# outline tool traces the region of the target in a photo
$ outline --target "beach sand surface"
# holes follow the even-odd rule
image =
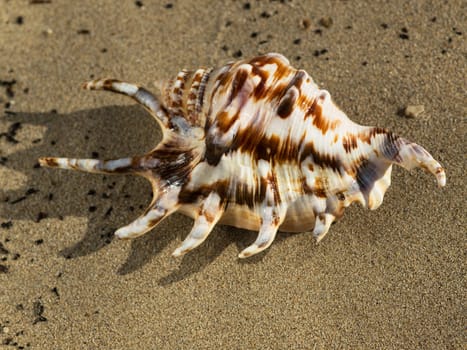
[[[465,136],[466,98],[466,7],[464,1],[214,1],[52,0],[48,1],[0,0],[0,279],[0,349],[466,349],[466,299],[465,258],[466,236]],[[162,135],[157,125],[143,109],[120,95],[80,90],[80,85],[90,78],[111,77],[138,83],[154,90],[154,81],[175,76],[180,69],[220,65],[233,59],[249,57],[268,52],[280,52],[289,58],[292,65],[305,69],[321,87],[326,89],[351,119],[362,124],[385,127],[424,146],[446,167],[447,187],[438,189],[434,177],[419,170],[410,172],[395,167],[392,184],[381,207],[374,212],[353,205],[319,245],[310,233],[280,234],[267,252],[243,261],[236,256],[255,239],[257,233],[218,225],[203,245],[180,260],[170,255],[191,229],[192,220],[176,213],[143,237],[126,242],[113,238],[114,230],[134,220],[151,201],[150,186],[143,178],[95,175],[37,168],[38,156],[57,156],[113,158],[139,154],[154,147]],[[423,105],[425,111],[415,118],[406,118],[400,113],[407,105]]]

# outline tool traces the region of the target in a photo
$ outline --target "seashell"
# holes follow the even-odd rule
[[[351,121],[333,102],[328,92],[319,88],[305,71],[294,69],[282,55],[272,53],[250,59],[229,63],[217,69],[184,70],[161,86],[161,97],[157,97],[143,87],[112,79],[99,79],[84,84],[84,88],[90,90],[107,90],[130,96],[144,107],[155,119],[163,130],[163,140],[149,153],[133,157],[109,160],[61,158],[46,157],[39,160],[42,166],[76,170],[95,173],[132,174],[143,176],[150,181],[153,191],[153,201],[143,214],[130,224],[117,230],[116,235],[121,238],[135,238],[152,229],[166,217],[177,211],[194,218],[194,225],[190,233],[172,255],[179,256],[202,244],[217,223],[259,231],[256,241],[239,254],[240,259],[262,251],[270,246],[279,230],[290,232],[311,231],[319,242],[326,234],[332,223],[342,216],[345,208],[356,201],[370,209],[378,208],[390,183],[393,163],[408,169],[419,167],[435,175],[439,186],[445,186],[445,172],[441,166],[424,148],[382,128],[362,126]]]

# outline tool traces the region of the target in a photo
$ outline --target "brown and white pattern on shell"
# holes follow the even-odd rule
[[[318,241],[324,237],[333,222],[342,216],[345,208],[355,201],[371,209],[379,207],[391,180],[392,165],[396,164],[408,169],[419,167],[435,175],[439,186],[445,186],[445,172],[439,163],[422,147],[381,128],[362,126],[351,121],[333,102],[328,92],[319,88],[305,71],[293,68],[284,56],[277,54],[268,54],[247,60],[237,61],[216,69],[185,70],[160,87],[161,95],[160,99],[144,88],[132,84],[111,79],[94,80],[85,84],[84,88],[91,90],[108,90],[130,96],[145,107],[158,122],[163,131],[163,140],[149,153],[129,158],[110,160],[59,158],[40,158],[40,165],[98,173],[134,174],[144,176],[152,183],[153,199],[147,210],[132,223],[115,231],[119,238],[135,238],[149,231],[170,214],[179,211],[194,219],[194,226],[182,244],[172,255],[179,256],[191,250],[203,242],[217,223],[259,231],[256,241],[240,253],[239,257],[247,257],[264,250],[272,243],[278,230],[293,232],[312,230]]]

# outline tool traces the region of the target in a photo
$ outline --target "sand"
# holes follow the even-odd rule
[[[40,5],[24,0],[0,1],[0,135],[0,348],[46,349],[458,349],[466,346],[465,256],[466,236],[465,136],[466,12],[462,1],[236,1],[90,1],[53,0]],[[447,187],[438,190],[433,177],[421,171],[394,170],[392,184],[380,209],[373,212],[353,205],[320,244],[315,243],[310,233],[280,234],[267,253],[242,261],[236,255],[256,238],[254,232],[218,226],[201,247],[179,260],[170,255],[190,229],[192,220],[176,213],[142,238],[127,242],[113,239],[114,230],[132,221],[150,201],[150,187],[143,179],[120,176],[112,177],[36,168],[37,157],[45,155],[111,158],[135,154],[151,149],[161,137],[156,123],[141,109],[122,96],[79,90],[80,84],[89,78],[107,76],[138,82],[152,89],[155,80],[174,76],[181,68],[218,65],[237,57],[248,57],[267,52],[280,52],[290,58],[292,65],[306,69],[355,122],[386,127],[426,147],[447,169]],[[424,112],[411,120],[400,113],[409,105],[423,105]]]

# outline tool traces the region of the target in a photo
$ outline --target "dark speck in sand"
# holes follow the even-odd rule
[[[327,53],[329,51],[326,49],[322,49],[320,50],[315,50],[313,53],[314,56],[317,57],[318,57]]]
[[[113,209],[113,207],[109,207],[105,213],[104,216],[106,217],[110,216],[111,213]]]
[[[27,198],[26,196],[22,196],[10,202],[10,204],[12,204],[13,205],[23,201]]]
[[[251,4],[248,2],[246,3],[244,3],[243,8],[243,9],[248,10],[252,9],[251,8]]]
[[[8,266],[0,264],[0,273],[8,273],[8,269],[9,270]]]
[[[82,35],[89,35],[91,33],[90,30],[86,29],[79,29],[77,32],[77,34]]]
[[[0,254],[7,255],[5,254],[9,254],[9,251],[2,245],[4,244],[0,242]]]
[[[43,244],[44,240],[43,239],[39,239],[33,242],[37,245],[39,245]]]
[[[53,287],[51,290],[56,296],[57,297],[59,298],[60,296],[58,290],[58,288],[57,287]]]
[[[238,58],[242,57],[243,54],[241,50],[238,50],[234,52],[233,55],[234,58]]]
[[[12,227],[13,225],[12,221],[8,221],[6,222],[2,222],[0,226],[2,227],[0,228],[7,229],[8,229]]]
[[[44,219],[48,217],[48,214],[44,212],[39,212],[37,215],[36,219],[36,223],[38,223]]]
[[[35,317],[33,324],[36,324],[40,322],[46,322],[47,320],[47,318],[43,316],[44,310],[45,310],[44,305],[43,305],[41,300],[37,299],[33,304],[33,314]]]
[[[6,89],[6,93],[9,98],[13,98],[15,94],[13,89],[14,85],[18,82],[14,79],[10,80],[0,80],[0,86],[4,86]]]
[[[28,195],[28,196],[39,192],[39,190],[34,188],[30,188],[26,191],[26,195]]]
[[[22,126],[20,122],[16,122],[12,124],[11,124],[8,129],[7,132],[1,133],[0,134],[0,138],[3,137],[5,137],[6,141],[11,143],[16,144],[20,142],[15,138],[19,129],[21,129],[21,125]]]
[[[15,21],[17,23],[15,24],[22,25],[24,22],[24,17],[22,16],[18,16]]]
[[[401,33],[399,35],[400,38],[404,40],[408,40],[409,39],[408,30],[406,27],[402,27],[401,29]]]
[[[135,5],[138,7],[142,7],[143,6],[143,2],[138,0],[136,2],[135,0]]]
[[[172,3],[168,3],[163,6],[167,9],[172,9],[173,8],[173,4]]]
[[[302,20],[301,23],[301,24],[304,29],[308,29],[311,25],[311,20],[308,18],[306,18]]]

